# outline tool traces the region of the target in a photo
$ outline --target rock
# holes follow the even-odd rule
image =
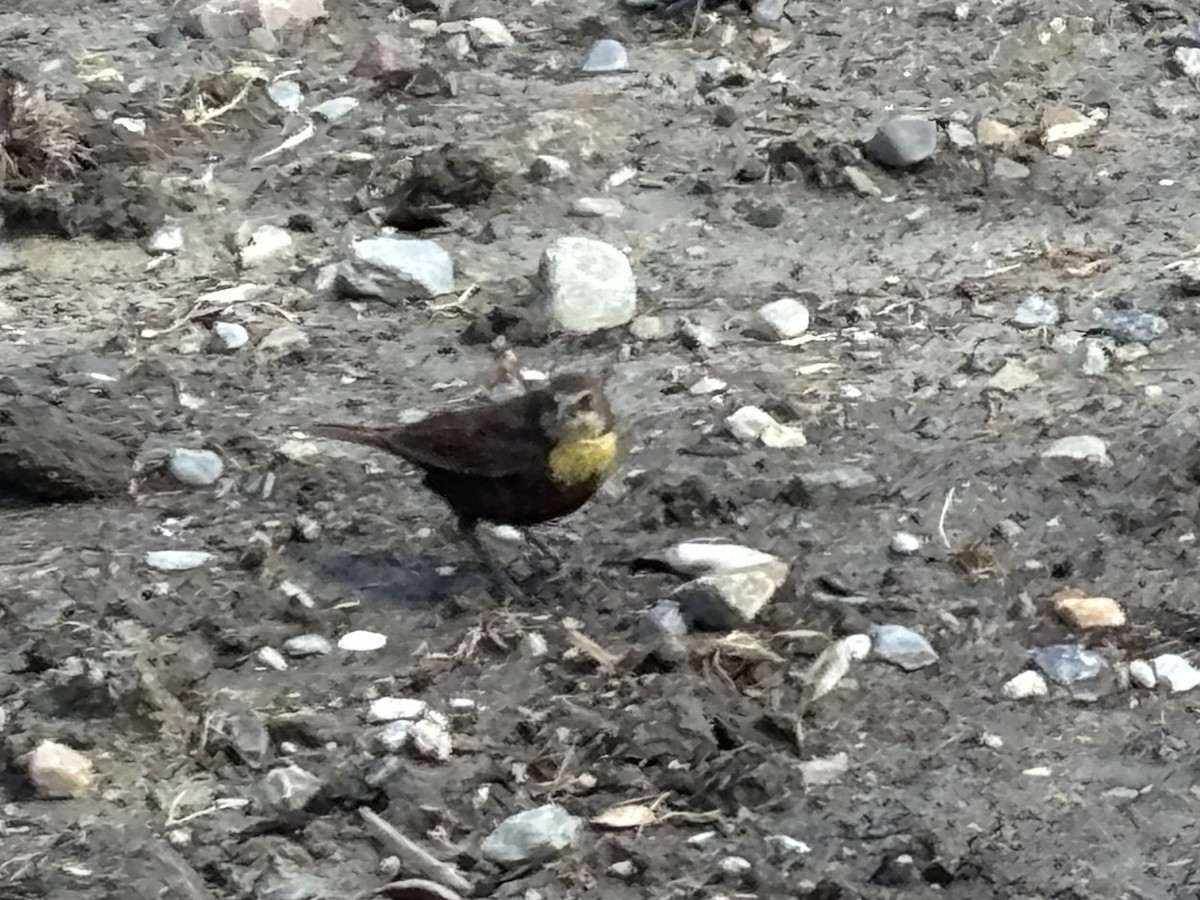
[[[289,667],[286,661],[281,653],[272,647],[266,646],[256,651],[255,658],[261,665],[276,671],[287,671]]]
[[[805,842],[794,838],[788,835],[776,834],[766,836],[766,842],[781,852],[790,855],[806,855],[812,852],[812,847]]]
[[[420,69],[424,50],[424,42],[417,38],[402,38],[386,32],[380,32],[370,36],[362,53],[350,74],[356,77],[376,79],[386,75],[414,72]]]
[[[1190,78],[1200,80],[1200,48],[1187,46],[1178,46],[1173,53],[1173,59],[1182,74]]]
[[[1083,341],[1077,351],[1077,362],[1080,370],[1085,376],[1094,377],[1105,374],[1109,367],[1109,355],[1105,347],[1101,342],[1093,340]]]
[[[776,556],[737,544],[699,541],[688,541],[673,545],[664,556],[664,561],[676,572],[690,576],[717,574],[771,564],[784,565],[786,575],[786,564]]]
[[[723,392],[728,388],[728,384],[724,380],[710,376],[704,376],[691,385],[688,389],[689,393],[695,396],[704,396]]]
[[[548,184],[568,178],[571,173],[571,166],[568,161],[555,156],[547,155],[538,155],[530,165],[529,174],[530,180],[543,184]]]
[[[243,326],[237,323],[218,321],[213,324],[212,329],[213,340],[210,346],[217,352],[233,352],[246,345],[249,340],[249,334]]]
[[[905,168],[917,165],[933,156],[937,149],[938,131],[936,122],[920,116],[898,116],[881,125],[875,134],[863,147],[865,154],[881,165],[893,168]]]
[[[1020,361],[1011,359],[1006,361],[1002,368],[989,378],[987,383],[988,387],[1006,392],[1012,393],[1036,383],[1040,379],[1039,375]]]
[[[849,761],[848,754],[843,751],[831,757],[814,759],[798,763],[804,787],[813,787],[834,784],[840,781],[842,776],[849,770]]]
[[[558,804],[548,804],[511,816],[500,824],[482,843],[480,849],[483,856],[493,862],[513,866],[549,860],[559,855],[573,846],[583,826],[582,820],[571,815]]]
[[[218,42],[247,37],[258,28],[272,33],[290,25],[302,23],[326,16],[323,0],[207,0],[192,7],[185,22],[205,36]]]
[[[864,170],[857,166],[845,166],[841,171],[847,183],[855,192],[864,197],[879,197],[884,193]]]
[[[600,241],[582,237],[563,237],[555,240],[544,251],[540,266],[540,276],[547,290],[543,300],[549,317],[567,332],[586,333],[627,324],[637,313],[636,285],[628,258],[618,249]]]
[[[628,58],[626,50],[619,41],[608,39],[602,39],[594,42],[589,49],[580,69],[586,73],[602,73],[623,71],[629,68]]]
[[[1186,259],[1171,265],[1178,277],[1178,286],[1183,293],[1190,295],[1200,294],[1200,259]]]
[[[224,465],[220,456],[213,451],[178,448],[173,451],[169,459],[167,468],[171,475],[182,483],[192,486],[207,486],[216,482],[224,472]]]
[[[874,651],[877,656],[908,671],[914,671],[928,666],[938,661],[939,657],[927,640],[920,634],[902,625],[888,624],[876,627],[872,633]]]
[[[1095,678],[1106,668],[1104,659],[1093,651],[1076,644],[1061,644],[1043,647],[1034,652],[1033,659],[1038,668],[1050,679],[1061,684],[1068,685]]]
[[[283,645],[284,652],[294,658],[301,658],[313,656],[325,655],[332,652],[333,646],[330,641],[321,635],[313,634],[305,634],[296,636],[285,641]]]
[[[788,566],[780,561],[774,561],[750,568],[699,577],[675,589],[668,598],[679,604],[682,614],[693,626],[706,630],[731,630],[751,623],[787,580]]]
[[[1107,452],[1106,443],[1100,438],[1089,435],[1081,435],[1061,438],[1055,441],[1041,453],[1042,458],[1066,458],[1090,462],[1106,467],[1111,465],[1112,461]]]
[[[399,302],[415,299],[432,299],[452,292],[454,283],[452,257],[439,245],[431,240],[380,237],[357,240],[352,244],[351,255],[339,265],[334,288],[343,296]]]
[[[267,89],[267,94],[274,103],[282,109],[288,112],[294,113],[298,111],[303,102],[303,92],[297,83],[289,79],[282,79],[272,82]]]
[[[1049,105],[1044,108],[1040,123],[1041,140],[1044,146],[1074,139],[1094,129],[1098,124],[1096,120],[1069,107],[1058,105]]]
[[[387,640],[386,636],[374,632],[362,630],[356,630],[347,633],[340,638],[337,643],[338,648],[345,651],[358,652],[368,652],[378,650],[386,646]]]
[[[1176,654],[1164,654],[1154,658],[1152,662],[1155,674],[1158,680],[1166,684],[1171,693],[1185,692],[1191,690],[1200,685],[1200,672],[1188,660]]]
[[[784,15],[787,0],[756,0],[751,13],[752,20],[757,24],[763,27],[775,27]]]
[[[976,139],[981,146],[1000,147],[1015,144],[1020,140],[1020,136],[1016,130],[996,120],[988,118],[981,118],[976,127]]]
[[[920,549],[922,542],[918,536],[907,532],[901,532],[894,533],[890,546],[891,551],[898,555],[911,555],[915,553]]]
[[[613,218],[619,217],[624,213],[625,209],[622,203],[614,198],[608,197],[583,197],[575,200],[568,209],[568,214],[576,217],[587,218],[598,218],[602,217]]]
[[[1026,328],[1050,327],[1057,324],[1060,319],[1061,314],[1057,305],[1038,292],[1027,296],[1019,305],[1013,315],[1012,322],[1019,327]]]
[[[270,770],[263,778],[260,786],[265,801],[274,811],[298,811],[304,808],[321,790],[323,783],[320,778],[297,765],[291,765]]]
[[[1157,678],[1154,669],[1151,663],[1144,660],[1134,660],[1129,663],[1129,673],[1131,682],[1143,688],[1152,689],[1157,685]]]
[[[638,316],[632,320],[629,327],[630,333],[634,338],[640,341],[650,341],[663,339],[671,334],[671,324],[664,318],[660,316]]]
[[[799,495],[793,502],[815,505],[822,503],[839,502],[865,498],[876,490],[879,484],[878,479],[871,473],[855,466],[834,466],[801,473],[795,478],[791,486]]]
[[[275,328],[262,338],[257,346],[256,351],[261,357],[279,359],[304,350],[309,347],[310,341],[306,333],[296,325],[289,322]]]
[[[26,769],[31,782],[40,796],[50,799],[65,799],[81,797],[89,791],[94,781],[93,763],[85,755],[63,744],[44,739],[28,756]]]
[[[731,434],[740,441],[747,443],[759,440],[766,446],[774,448],[788,448],[801,447],[807,444],[806,438],[801,428],[780,423],[764,410],[753,406],[741,408],[726,418],[725,423]]]
[[[196,568],[205,564],[214,558],[213,554],[203,551],[170,550],[150,551],[145,554],[145,561],[149,567],[162,571],[182,571]]]
[[[411,732],[414,722],[410,720],[397,720],[385,725],[375,736],[381,748],[387,753],[398,753],[408,745]]]
[[[1117,310],[1110,313],[1106,318],[1103,325],[1105,332],[1121,343],[1139,343],[1148,344],[1161,337],[1168,331],[1168,324],[1166,319],[1155,314],[1133,310]]]
[[[745,198],[734,206],[745,218],[748,224],[761,228],[775,228],[782,224],[785,214],[785,209],[782,204],[773,200],[761,200],[754,198]]]
[[[679,324],[678,332],[681,343],[688,349],[697,350],[708,350],[715,349],[721,345],[722,339],[709,328],[691,321],[685,321]]]
[[[1069,625],[1079,628],[1118,627],[1126,624],[1126,616],[1119,604],[1112,598],[1085,595],[1072,589],[1065,589],[1054,596],[1055,612]]]
[[[1048,685],[1042,674],[1033,670],[1025,670],[1005,683],[1001,689],[1001,694],[1005,699],[1016,700],[1048,695]]]
[[[726,856],[719,861],[718,867],[723,874],[734,877],[740,877],[745,875],[752,871],[753,865],[750,861],[742,857],[734,856]]]
[[[686,654],[682,640],[690,631],[679,604],[671,600],[661,600],[643,614],[639,620],[637,631],[638,641],[658,644],[660,654],[665,647],[671,659],[682,659]]]
[[[381,723],[402,720],[412,720],[419,719],[426,711],[428,707],[424,701],[412,698],[398,698],[387,697],[374,700],[370,705],[367,716],[368,721],[374,723]]]
[[[999,157],[994,161],[992,172],[995,177],[1007,180],[1021,180],[1027,178],[1031,175],[1031,171],[1027,166],[1005,157]]]
[[[444,724],[431,716],[415,722],[409,730],[408,743],[409,748],[413,753],[421,758],[432,761],[443,762],[449,759],[452,753],[452,740],[449,731]]]
[[[976,142],[976,138],[969,128],[959,122],[951,121],[946,126],[946,133],[949,140],[956,148],[965,149],[975,146]]]
[[[348,115],[360,106],[360,101],[353,97],[343,96],[326,100],[312,108],[311,112],[313,116],[331,123],[339,120]]]
[[[515,39],[505,25],[495,18],[485,17],[470,19],[468,26],[468,35],[472,46],[478,49],[496,49],[508,47],[515,45]]]
[[[804,334],[809,327],[810,317],[808,308],[802,301],[792,298],[783,298],[767,304],[758,310],[757,317],[774,340],[788,340]]]
[[[162,254],[175,253],[183,249],[184,241],[183,229],[176,225],[164,225],[159,228],[146,240],[146,251],[152,254]]]

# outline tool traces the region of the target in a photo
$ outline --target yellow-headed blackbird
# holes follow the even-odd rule
[[[547,522],[575,512],[592,497],[616,463],[617,443],[613,416],[600,382],[581,374],[563,374],[551,379],[546,386],[502,402],[440,412],[412,424],[387,427],[367,427],[339,424],[320,424],[309,429],[313,435],[372,446],[398,456],[424,470],[424,484],[445,500],[454,512],[465,536],[490,565],[496,565],[479,540],[474,527],[481,521],[523,527]],[[508,587],[512,587],[511,579],[497,571]]]

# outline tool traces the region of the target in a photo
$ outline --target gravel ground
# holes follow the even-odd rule
[[[1200,743],[1191,694],[1129,685],[1129,663],[1171,653],[1190,659],[1200,635],[1193,583],[1200,457],[1196,436],[1200,224],[1194,158],[1200,37],[1175,7],[1138,3],[785,3],[662,15],[606,3],[330,3],[327,17],[267,34],[201,36],[167,27],[190,3],[11,0],[0,14],[6,167],[0,278],[0,598],[0,897],[360,898],[396,880],[434,879],[460,895],[536,898],[864,897],[1179,898],[1197,891],[1197,790],[1187,747]],[[586,510],[538,531],[562,560],[551,566],[517,542],[498,544],[533,600],[504,604],[410,469],[375,453],[305,438],[312,421],[385,423],[413,410],[462,403],[495,383],[499,333],[525,370],[603,372],[623,435],[620,467]],[[775,554],[791,571],[763,611],[736,630],[664,635],[649,612],[685,579],[641,560],[702,537]],[[627,255],[637,282],[637,318],[584,334],[544,326],[538,263],[550,241],[575,234],[604,241]],[[442,246],[454,261],[453,291],[402,303],[341,296],[333,268],[389,223]],[[867,655],[821,697],[805,677],[814,659],[890,623],[914,629],[940,657],[912,672]],[[1040,647],[1088,647],[1105,662],[1101,675],[1019,700],[1002,693]],[[563,845],[504,862],[485,839],[506,818],[550,803],[566,811]],[[873,133],[898,113],[937,121],[937,149],[909,167],[884,167]],[[52,740],[91,761],[72,797],[55,797],[28,754]],[[1064,589],[1116,600],[1126,621],[1092,629],[1064,623],[1055,600]],[[725,420],[746,405],[767,410],[802,447],[737,439]],[[177,449],[212,451],[223,469],[208,485],[186,485],[163,466]],[[769,334],[760,309],[781,297],[801,300],[810,318],[794,341]],[[628,69],[600,76],[579,71],[591,43],[620,40]],[[209,553],[188,570],[163,571],[151,550]],[[245,327],[245,346],[213,352],[217,321]],[[354,652],[336,645],[361,630],[387,637],[384,647]],[[413,700],[420,726],[394,725],[388,697]],[[335,97],[358,101],[340,119],[308,113]],[[456,896],[410,884],[384,896]],[[403,839],[437,859],[422,865]]]

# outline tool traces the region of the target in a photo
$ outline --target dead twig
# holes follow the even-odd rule
[[[455,867],[438,859],[402,834],[399,830],[368,808],[362,807],[358,812],[376,838],[398,856],[403,867],[452,889],[460,894],[469,894],[472,890],[472,885]]]

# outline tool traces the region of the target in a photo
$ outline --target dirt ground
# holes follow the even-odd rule
[[[140,468],[133,490],[79,503],[10,502],[0,510],[0,890],[2,898],[358,898],[397,877],[358,809],[369,808],[466,876],[478,896],[538,898],[1179,898],[1199,893],[1195,700],[1104,678],[1097,689],[1010,702],[999,691],[1039,646],[1080,641],[1112,663],[1194,649],[1199,317],[1171,265],[1200,247],[1195,151],[1198,89],[1172,62],[1173,49],[1197,44],[1178,9],[1145,3],[789,3],[777,29],[758,28],[737,4],[669,20],[603,3],[469,1],[408,14],[397,3],[328,1],[329,18],[285,35],[270,53],[241,40],[147,41],[171,21],[166,1],[9,0],[0,16],[5,64],[87,124],[91,157],[38,185],[8,185],[0,260],[0,403],[34,394],[102,421]],[[638,280],[640,313],[664,324],[659,338],[627,329],[512,343],[525,368],[605,371],[623,437],[621,468],[586,511],[540,531],[563,558],[556,571],[516,544],[501,545],[537,605],[502,605],[439,507],[402,463],[329,443],[299,459],[305,425],[317,420],[376,422],[470,397],[495,371],[483,324],[530,296],[542,248],[560,234],[587,234],[627,250]],[[496,188],[454,205],[428,236],[453,254],[458,290],[480,286],[459,310],[340,300],[317,288],[318,272],[378,226],[418,154],[450,147],[489,160]],[[667,659],[646,642],[644,615],[682,580],[633,561],[694,537],[730,539],[791,562],[793,582],[749,628],[756,652],[692,634],[685,658]],[[585,828],[576,847],[552,862],[504,870],[482,859],[478,844],[506,816],[552,801],[585,819],[626,801],[657,802],[658,822],[636,829]],[[867,658],[829,695],[803,709],[801,674],[828,640],[886,623],[908,624],[931,640],[941,661],[913,673]],[[455,752],[443,763],[383,751],[366,707],[378,696],[419,698],[449,718]],[[856,158],[855,144],[895,110],[933,115],[946,127],[937,156],[914,170],[893,173]],[[372,34],[420,34],[428,67],[453,87],[425,97],[350,72]],[[46,738],[76,747],[95,763],[97,786],[79,799],[41,799],[28,782],[21,756]],[[252,163],[305,125],[270,101],[246,65],[301,84],[307,104],[349,95],[361,105],[296,147]],[[225,355],[201,350],[214,315],[183,321],[201,293],[245,282],[269,288],[222,316],[249,329],[252,345]],[[263,664],[258,652],[305,633],[336,639],[357,628],[387,635],[383,650],[290,659],[286,672]],[[805,428],[807,447],[775,450],[734,441],[722,422],[748,403]],[[1129,624],[1085,635],[1055,618],[1050,597],[1067,587],[1118,599]],[[408,30],[411,19],[449,22],[496,16],[517,42],[457,60],[445,34]],[[754,334],[754,311],[779,296],[802,296],[812,308],[811,341],[787,347]],[[265,265],[240,271],[229,239],[242,225],[291,222],[294,246]],[[182,488],[153,467],[174,446],[217,450],[227,471],[214,488]],[[1056,152],[1038,139],[1047,105],[1108,113],[1100,126]],[[316,775],[321,789],[299,811],[263,800],[264,773],[290,763]],[[631,73],[581,78],[578,60],[596,37],[616,37],[629,49]],[[1014,126],[1022,140],[1008,148],[955,145],[948,133],[983,116]],[[575,218],[568,209],[626,166],[637,174],[608,192],[625,206],[619,218]],[[1078,434],[1104,439],[1112,465],[1040,457],[1051,441]],[[1119,309],[1162,315],[1168,330],[1143,346],[1111,326]],[[206,549],[212,564],[177,574],[148,568],[146,552]],[[1058,324],[1018,329],[1012,314],[1034,292],[1059,304]],[[569,160],[568,180],[542,186],[524,175],[537,153]],[[183,250],[160,258],[142,244],[166,219],[183,229]],[[279,354],[254,345],[290,321],[307,340]],[[721,86],[700,83],[696,65],[723,56],[736,67]],[[1007,391],[990,380],[1008,359],[1039,377]],[[842,755],[847,769],[825,784],[805,764]],[[839,177],[852,161],[880,188],[865,195]],[[573,629],[621,659],[606,667],[576,645]],[[888,551],[899,529],[925,539],[911,557]],[[1103,346],[1104,371],[1084,371],[1085,342]],[[687,390],[705,375],[728,383],[715,397]],[[143,136],[115,129],[113,117],[144,118]]]

